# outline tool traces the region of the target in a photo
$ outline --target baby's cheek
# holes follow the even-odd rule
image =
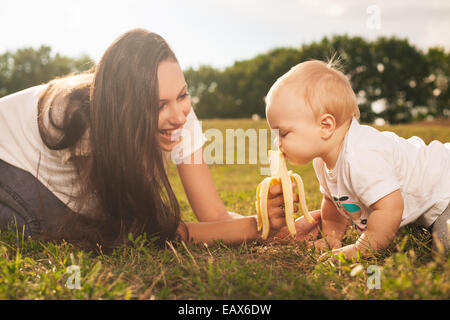
[[[290,163],[294,165],[299,165],[303,163],[304,159],[304,157],[298,147],[298,145],[296,149],[295,147],[287,148],[289,149],[285,152]]]
[[[312,161],[312,157],[310,151],[309,153],[307,149],[301,149],[299,153],[297,155],[297,159],[298,165],[304,165]]]
[[[292,154],[297,158],[302,158],[304,157],[306,152],[304,144],[302,144],[299,140],[294,138],[294,139],[291,140],[290,146],[290,150],[292,150]]]

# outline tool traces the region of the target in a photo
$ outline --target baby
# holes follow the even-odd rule
[[[399,228],[413,222],[433,230],[433,247],[439,241],[448,249],[447,219],[450,219],[450,143],[432,142],[427,146],[419,137],[404,139],[391,132],[382,132],[358,122],[360,114],[355,95],[347,78],[331,64],[313,60],[299,64],[277,80],[268,93],[266,113],[270,128],[279,130],[278,146],[292,165],[303,165],[312,162],[323,196],[321,207],[321,227],[325,238],[315,241],[314,245],[319,248],[328,248],[327,242],[334,249],[333,253],[343,252],[347,258],[356,257],[358,249],[364,255],[389,245]],[[354,225],[361,234],[356,243],[343,247],[341,241],[348,224]]]

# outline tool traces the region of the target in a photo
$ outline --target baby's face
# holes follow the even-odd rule
[[[282,84],[272,90],[267,98],[266,115],[269,125],[272,130],[279,129],[278,144],[280,149],[291,164],[298,165],[303,165],[308,163],[319,155],[319,147],[321,143],[319,132],[320,127],[316,122],[314,115],[309,107],[304,103],[303,99],[291,89],[289,84]]]

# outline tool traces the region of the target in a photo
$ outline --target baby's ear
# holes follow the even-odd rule
[[[334,116],[330,114],[327,113],[320,116],[318,124],[319,124],[320,128],[320,132],[321,138],[325,139],[326,140],[330,138],[334,132],[336,128],[336,122]]]

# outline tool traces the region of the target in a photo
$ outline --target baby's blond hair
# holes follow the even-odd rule
[[[336,62],[332,61],[328,63],[317,60],[310,60],[299,64],[291,68],[288,72],[278,79],[270,91],[276,87],[290,84],[295,91],[304,101],[307,106],[310,107],[316,119],[321,115],[328,113],[335,117],[337,127],[353,117],[359,120],[360,112],[357,103],[356,96],[347,77],[342,72],[338,70]]]

